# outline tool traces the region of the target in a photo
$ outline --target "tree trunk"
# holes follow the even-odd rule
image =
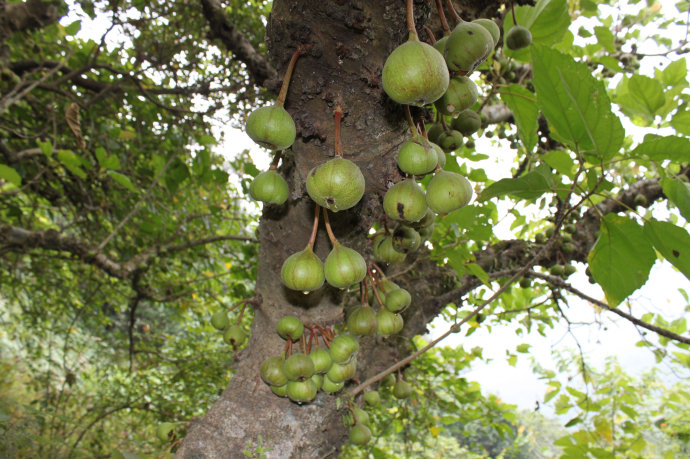
[[[259,230],[260,244],[256,293],[262,303],[256,308],[250,341],[236,365],[236,371],[224,393],[204,418],[193,423],[177,454],[181,458],[216,458],[243,457],[243,450],[256,452],[261,444],[269,458],[303,458],[337,456],[348,432],[341,421],[342,411],[336,410],[336,397],[320,392],[314,402],[301,406],[274,395],[258,376],[261,361],[282,352],[285,342],[276,334],[276,323],[285,315],[298,315],[304,322],[325,325],[340,322],[343,316],[343,306],[348,300],[341,292],[328,286],[308,295],[287,290],[280,281],[280,269],[284,260],[307,245],[313,221],[314,204],[306,193],[305,182],[308,171],[334,157],[334,103],[343,105],[342,146],[344,156],[358,164],[366,179],[366,192],[361,202],[352,209],[332,215],[331,222],[337,239],[371,259],[367,235],[369,229],[383,214],[381,202],[387,188],[401,179],[396,164],[397,148],[409,137],[402,107],[388,99],[381,87],[381,73],[386,57],[407,38],[404,0],[365,1],[276,0],[269,20],[266,39],[272,60],[282,75],[293,52],[301,45],[312,45],[297,62],[285,106],[297,123],[298,139],[285,154],[281,171],[288,181],[292,192],[287,204],[279,207],[265,207]],[[407,261],[425,272],[424,281],[417,280],[412,291],[414,302],[418,307],[407,314],[403,337],[419,334],[443,306],[432,300],[448,272],[425,259]],[[405,339],[374,337],[360,340],[357,378],[363,380],[392,364],[402,351],[407,352]],[[429,17],[432,2],[420,1],[415,4],[416,23],[421,37],[426,37],[421,27]],[[314,250],[323,260],[331,249],[322,223]],[[406,279],[395,279],[401,286],[407,286]]]

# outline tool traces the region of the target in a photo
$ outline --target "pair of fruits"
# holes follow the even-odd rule
[[[211,323],[213,327],[220,331],[224,331],[223,338],[224,341],[235,349],[237,349],[246,342],[247,336],[241,326],[237,324],[231,324],[227,314],[223,309],[213,314],[211,318]]]

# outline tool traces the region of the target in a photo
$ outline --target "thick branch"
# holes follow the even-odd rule
[[[219,0],[201,0],[203,9],[203,13],[209,24],[210,28],[209,38],[214,39],[220,39],[225,47],[232,52],[241,61],[245,64],[250,75],[255,81],[257,85],[263,86],[266,80],[272,80],[277,79],[277,72],[271,65],[264,56],[260,54],[236,27],[230,23],[224,10],[221,6]]]

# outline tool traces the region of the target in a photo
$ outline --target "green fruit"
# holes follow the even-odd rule
[[[413,393],[413,389],[411,385],[405,381],[401,379],[396,381],[393,390],[393,395],[397,398],[401,399],[409,397]]]
[[[380,282],[381,289],[384,294],[386,294],[391,291],[393,290],[400,289],[400,287],[388,278],[382,278]]]
[[[391,312],[397,313],[402,311],[408,307],[411,303],[411,297],[410,293],[406,289],[398,288],[387,293],[384,300],[384,304],[387,310]]]
[[[219,311],[213,314],[211,318],[211,323],[213,327],[219,330],[223,330],[228,326],[230,322],[226,312],[224,311]]]
[[[415,40],[410,40],[395,49],[386,60],[382,73],[382,79],[383,89],[391,99],[401,104],[421,106],[435,101],[443,95],[449,85],[449,76],[448,69],[441,53],[428,44]]]
[[[331,285],[337,288],[345,288],[362,281],[367,271],[366,263],[363,257],[356,251],[350,248],[342,246],[341,244],[336,242],[326,259],[324,265],[324,272],[326,281]]]
[[[498,44],[500,37],[500,29],[498,25],[493,21],[489,19],[483,18],[472,21],[473,23],[478,24],[487,29],[491,36],[492,36],[493,46],[492,48]]]
[[[383,379],[380,384],[381,387],[389,387],[393,386],[396,382],[396,380],[395,376],[391,373],[391,374],[386,375]]]
[[[315,383],[310,379],[303,381],[290,381],[287,385],[287,395],[290,400],[299,404],[311,402],[316,396],[318,389]]]
[[[353,162],[343,158],[335,158],[322,165],[314,168],[309,172],[306,183],[306,188],[309,195],[317,204],[334,212],[351,208],[359,202],[365,192],[365,180],[359,167]]]
[[[439,214],[446,214],[463,207],[469,203],[473,195],[472,186],[466,178],[459,174],[447,171],[439,171],[434,176],[429,183],[427,187],[426,201],[430,209]]]
[[[418,221],[426,214],[427,206],[424,192],[418,184],[412,179],[406,179],[394,185],[389,189],[384,197],[383,206],[387,216],[394,220],[401,220],[409,222],[414,222]]]
[[[432,223],[432,225],[425,227],[420,228],[418,232],[423,242],[428,240],[433,234],[434,230],[434,226]]]
[[[399,252],[394,249],[391,236],[380,234],[374,238],[373,245],[373,252],[374,258],[378,261],[389,263],[395,263],[402,262],[406,256],[404,253]]]
[[[415,136],[414,138],[404,143],[399,151],[397,161],[399,169],[406,174],[413,175],[424,175],[434,170],[438,163],[438,157],[431,144],[428,140],[420,136]]]
[[[461,132],[455,130],[451,130],[442,134],[439,140],[439,144],[445,152],[450,152],[454,151],[463,146],[464,137]]]
[[[559,264],[557,264],[550,267],[550,274],[557,276],[559,276],[563,274],[564,272],[564,266]]]
[[[273,150],[288,149],[293,143],[296,136],[296,129],[294,121],[288,112],[280,105],[273,105],[256,109],[248,116],[246,124],[246,131],[250,138],[260,145]]]
[[[245,342],[247,337],[243,330],[241,326],[237,325],[230,325],[226,330],[223,337],[224,341],[228,344],[232,345],[235,349],[241,346]]]
[[[159,440],[164,441],[172,441],[175,435],[174,430],[174,424],[169,422],[165,422],[159,424],[156,429],[156,435]]]
[[[287,395],[287,389],[288,385],[286,382],[284,385],[280,386],[275,386],[271,385],[270,388],[272,392],[276,395],[280,397],[286,397]]]
[[[337,383],[330,380],[326,374],[324,376],[321,388],[324,391],[331,394],[340,391],[344,386],[344,381],[342,381]]]
[[[478,96],[478,89],[475,83],[466,76],[456,76],[451,79],[447,90],[441,98],[434,103],[438,111],[446,115],[454,115],[473,106],[477,102]]]
[[[280,205],[286,201],[289,194],[288,185],[284,178],[275,170],[270,169],[261,173],[251,182],[249,189],[250,196],[254,199],[266,203]]]
[[[577,271],[576,267],[570,264],[566,264],[564,267],[564,271],[563,275],[567,277],[573,274]]]
[[[575,244],[571,242],[567,242],[562,245],[561,250],[562,250],[564,254],[569,255],[575,252],[576,248]]]
[[[349,440],[351,444],[358,445],[364,445],[371,441],[372,436],[371,431],[365,424],[358,423],[350,428],[349,435]]]
[[[338,335],[332,340],[329,352],[334,363],[342,364],[348,362],[353,355],[358,351],[359,345],[356,339],[350,335]]]
[[[331,380],[332,382],[337,383],[343,382],[353,377],[356,371],[357,365],[357,358],[352,358],[349,362],[342,364],[334,363],[326,374],[327,378]]]
[[[263,361],[261,366],[260,373],[262,380],[267,384],[274,386],[283,386],[287,383],[288,379],[284,369],[284,359],[278,356],[274,356]]]
[[[437,51],[443,55],[445,48],[449,35],[448,33],[448,35],[444,35],[441,39],[437,40],[435,44],[433,46]]]
[[[481,120],[479,114],[471,110],[467,109],[460,112],[457,117],[451,123],[452,128],[460,132],[465,136],[471,135],[480,129],[481,125]]]
[[[378,330],[377,330],[379,334],[385,336],[393,334],[397,332],[398,325],[397,323],[396,314],[387,310],[386,308],[380,308],[377,314]]]
[[[304,381],[310,378],[315,373],[314,363],[310,357],[302,353],[293,354],[285,360],[284,367],[285,374],[289,381]]]
[[[414,252],[418,250],[421,244],[421,238],[418,232],[410,226],[404,225],[400,225],[393,231],[392,241],[393,247],[396,251],[404,253]]]
[[[526,47],[530,45],[532,41],[532,36],[529,30],[522,26],[516,25],[511,28],[505,36],[505,44],[508,49],[513,50],[518,50]]]
[[[636,206],[646,206],[648,203],[648,201],[646,197],[642,194],[637,194],[634,198],[634,202]]]
[[[551,226],[550,226],[545,229],[545,234],[547,238],[551,238],[553,235],[555,231],[555,227]]]
[[[436,217],[435,213],[428,208],[427,211],[422,219],[410,225],[414,228],[420,229],[425,227],[429,227],[433,225]]]
[[[370,335],[376,332],[378,326],[375,311],[368,305],[356,306],[350,313],[347,320],[347,327],[350,332],[357,335]]]
[[[322,388],[324,377],[324,375],[315,373],[310,379],[315,385],[317,389],[317,391]]]
[[[489,56],[493,47],[493,39],[491,34],[486,28],[479,24],[468,22],[463,22],[458,24],[452,32],[446,44],[444,55],[449,69],[454,72],[462,72],[469,74],[482,62]]]
[[[447,159],[444,151],[439,145],[435,143],[431,143],[431,145],[436,154],[437,158],[438,167],[442,169],[443,168],[445,167]]]
[[[371,390],[373,391],[368,391],[364,393],[363,397],[366,404],[371,406],[375,406],[379,404],[380,404],[380,397],[379,392]]]
[[[535,236],[535,242],[538,243],[542,244],[546,242],[547,238],[545,234],[543,233],[537,233]]]
[[[277,331],[280,337],[286,340],[296,341],[300,339],[303,333],[304,327],[302,321],[298,318],[294,316],[286,316],[281,318],[277,326]]]
[[[576,225],[572,223],[570,223],[565,225],[564,224],[563,230],[567,233],[571,234],[575,233],[576,229]]]
[[[427,129],[427,136],[429,140],[430,141],[434,143],[436,142],[439,136],[444,130],[442,123],[438,122],[430,125]]]
[[[332,365],[332,360],[330,354],[327,350],[320,348],[312,349],[309,356],[314,364],[315,374],[324,374],[329,370]]]
[[[354,406],[353,413],[354,418],[356,418],[356,422],[365,425],[369,425],[370,421],[368,413],[362,409]]]
[[[319,288],[323,285],[325,279],[323,265],[321,261],[313,252],[311,247],[307,246],[304,250],[296,253],[287,258],[283,264],[281,270],[281,278],[285,286],[291,289],[306,292],[315,290]]]
[[[531,280],[528,278],[521,278],[519,282],[520,287],[525,288],[527,288],[531,286]]]

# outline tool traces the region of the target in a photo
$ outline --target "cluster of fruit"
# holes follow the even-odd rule
[[[215,313],[211,316],[211,325],[218,330],[223,331],[223,340],[230,345],[236,350],[246,342],[247,336],[242,326],[240,324],[247,304],[253,300],[244,300],[232,306],[233,308],[242,305],[241,311],[235,323],[231,323],[227,313],[225,310],[221,310]]]

